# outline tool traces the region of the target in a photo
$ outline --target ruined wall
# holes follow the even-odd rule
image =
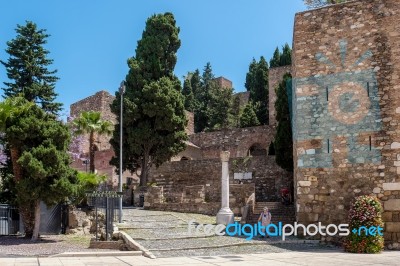
[[[189,141],[197,146],[201,147],[202,155],[203,159],[215,158],[219,158],[220,152],[225,145],[225,150],[230,150],[231,157],[246,157],[250,148],[256,143],[261,148],[267,151],[271,141],[273,140],[275,133],[275,129],[269,126],[259,126],[257,127],[240,128],[230,129],[225,131],[209,132],[205,132],[199,133],[189,136]]]
[[[186,186],[191,186],[200,185],[205,187],[205,202],[220,202],[221,180],[221,163],[220,159],[205,159],[203,160],[198,160],[174,162],[168,162],[163,164],[158,168],[152,167],[149,174],[149,182],[155,182],[157,186],[163,186],[164,196],[167,202],[181,202],[182,194]],[[235,172],[252,172],[252,179],[243,180],[243,184],[255,183],[256,201],[272,201],[277,199],[279,190],[283,187],[288,185],[290,178],[290,174],[276,165],[274,156],[253,156],[245,167],[236,166],[239,159],[231,158],[229,163],[230,171],[230,184],[238,184],[239,181],[233,178]]]
[[[216,202],[210,202],[205,197],[205,189],[203,185],[197,185],[193,186],[185,186],[179,202],[170,202],[164,195],[163,187],[149,187],[147,193],[145,193],[145,200],[144,205],[145,209],[168,211],[184,212],[197,213],[209,215],[216,215],[221,207],[220,201]],[[231,209],[235,215],[241,216],[243,212],[243,207],[247,205],[254,206],[254,193],[255,189],[254,184],[230,184],[230,195],[229,200]]]
[[[399,126],[400,118],[400,2],[396,0],[364,0],[298,13],[295,19],[294,40],[292,57],[293,85],[295,175],[297,214],[297,219],[305,224],[320,221],[325,224],[346,222],[350,203],[355,196],[369,194],[377,196],[383,202],[385,227],[384,237],[387,243],[400,242],[400,130]]]
[[[271,68],[269,70],[269,125],[276,125],[276,112],[275,108],[276,96],[276,92],[275,90],[276,88],[282,80],[282,77],[287,73],[291,73],[291,66],[289,65],[290,66],[286,66]]]
[[[239,92],[233,95],[235,96],[232,97],[236,98],[234,97],[239,97],[240,107],[240,108],[244,108],[248,103],[249,102],[250,92],[248,91],[244,91],[246,92]]]
[[[117,119],[110,109],[110,105],[113,101],[115,97],[109,93],[105,91],[100,91],[96,93],[75,103],[71,104],[70,109],[70,117],[74,118],[79,116],[81,112],[88,111],[96,111],[101,113],[101,117],[103,120],[107,120],[115,124]],[[96,136],[95,144],[99,150],[106,150],[111,148],[109,141],[111,136],[104,135],[102,136]],[[83,151],[88,152],[89,148],[88,135],[85,135],[84,141],[82,147],[83,147]]]
[[[229,80],[221,76],[222,77],[215,78],[214,80],[220,88],[227,88],[231,89],[232,87],[232,81]]]

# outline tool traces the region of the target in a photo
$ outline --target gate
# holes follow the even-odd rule
[[[0,204],[0,235],[14,235],[18,233],[19,231],[19,212],[17,208],[13,206],[6,204]]]

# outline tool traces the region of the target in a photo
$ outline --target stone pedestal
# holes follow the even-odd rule
[[[221,208],[217,214],[217,224],[222,224],[226,225],[232,223],[234,223],[234,215],[230,208],[229,207],[229,166],[228,166],[230,154],[229,151],[222,151],[220,155],[222,164],[221,188]]]

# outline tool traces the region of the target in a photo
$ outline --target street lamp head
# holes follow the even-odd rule
[[[124,94],[125,92],[125,81],[122,81],[120,85],[119,90],[120,94]]]

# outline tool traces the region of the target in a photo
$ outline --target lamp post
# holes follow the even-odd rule
[[[126,82],[122,81],[119,88],[120,98],[120,142],[119,169],[119,175],[118,192],[122,193],[122,169],[123,139],[123,95],[125,92],[125,83]],[[122,195],[119,199],[119,223],[122,223]]]

